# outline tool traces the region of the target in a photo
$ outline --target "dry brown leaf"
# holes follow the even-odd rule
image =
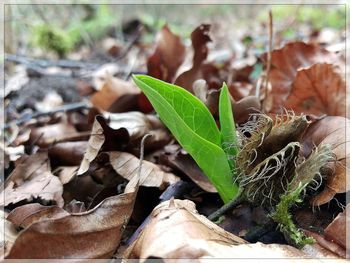
[[[180,74],[175,80],[175,84],[188,90],[192,92],[193,84],[196,80],[203,78],[201,72],[201,68],[202,64],[207,57],[208,53],[207,43],[211,41],[209,34],[210,29],[210,25],[206,24],[203,24],[198,27],[191,33],[191,37],[192,45],[194,53],[193,58],[193,63],[191,69],[188,70]]]
[[[94,124],[92,129],[90,138],[88,142],[88,146],[81,163],[77,175],[82,174],[88,170],[91,162],[95,159],[105,142],[115,145],[118,145],[118,143],[125,146],[129,141],[129,136],[128,131],[124,128],[122,128],[115,130],[109,127],[106,120],[101,116],[96,116]]]
[[[42,126],[44,127],[34,128],[32,129],[28,143],[37,145],[41,147],[46,147],[60,141],[67,141],[80,137],[81,134],[75,129],[73,125],[66,123],[57,123],[59,124],[48,125]]]
[[[331,64],[327,64],[316,64],[308,68],[299,70],[291,86],[290,93],[283,106],[288,109],[292,109],[298,114],[302,113],[311,114],[318,116],[325,114],[333,116],[346,116],[346,87],[341,75],[337,71],[335,67]]]
[[[158,205],[153,211],[149,222],[139,237],[124,253],[124,258],[141,258],[140,262],[144,262],[148,258],[179,259],[179,258],[196,259],[212,257],[215,258],[246,258],[248,254],[248,258],[269,258],[306,257],[306,254],[290,246],[274,244],[268,245],[259,243],[253,244],[249,244],[244,240],[224,230],[203,216],[199,215],[195,208],[195,204],[188,200],[171,200]]]
[[[326,239],[332,242],[334,242],[346,249],[346,244],[350,244],[350,236],[345,235],[347,234],[346,230],[350,225],[350,217],[349,219],[350,211],[350,204],[348,204],[343,212],[338,214],[338,216],[334,219],[332,223],[328,225],[326,229],[324,231]],[[350,254],[350,250],[348,253]]]
[[[62,166],[58,168],[57,169],[59,178],[62,184],[64,185],[70,182],[76,175],[79,168],[78,166]]]
[[[121,79],[116,78],[109,74],[106,74],[104,78],[102,88],[93,95],[90,100],[93,105],[97,108],[107,111],[110,107],[117,100],[124,95],[131,94],[139,94],[140,90],[131,82],[128,82]]]
[[[195,209],[195,205],[192,201],[186,200],[170,200],[158,205],[153,211],[149,222],[139,237],[127,250],[125,256],[127,258],[140,258],[145,259],[149,257],[166,258],[194,258],[202,256],[204,251],[199,255],[200,249],[196,249],[190,245],[195,241],[199,239],[207,242],[211,240],[215,240],[224,244],[244,244],[246,241],[227,232],[203,216],[199,215]]]
[[[329,175],[327,175],[325,188],[317,195],[313,197],[312,202],[313,205],[321,205],[328,202],[338,193],[343,193],[350,189],[350,179],[346,177],[349,173],[350,159],[346,154],[346,148],[350,146],[350,142],[346,140],[346,130],[350,130],[350,120],[346,118],[338,116],[327,116],[312,123],[306,131],[301,141],[303,145],[303,155],[307,157],[310,153],[314,146],[319,146],[329,144],[332,146],[332,151],[335,155],[337,161],[328,165],[331,171]]]
[[[142,167],[140,177],[140,185],[150,187],[157,187],[163,189],[169,185],[174,184],[181,179],[171,173],[164,172],[156,165],[151,162],[143,160],[142,163]],[[119,175],[128,180],[130,180],[135,177],[138,176],[140,161],[139,159],[131,154],[124,152],[116,152],[110,152],[108,153],[110,160],[112,166]]]
[[[350,254],[349,252],[348,252],[342,247],[337,244],[327,240],[322,236],[321,235],[314,232],[308,231],[309,230],[304,230],[304,233],[308,236],[314,238],[318,245],[319,245],[332,253],[333,253],[342,258],[349,258]]]
[[[143,136],[148,133],[152,135],[145,143],[145,150],[154,150],[167,144],[171,139],[171,137],[164,125],[155,115],[146,115],[140,112],[126,112],[128,113],[106,114],[106,118],[108,118],[109,122],[101,116],[96,117],[89,141],[89,145],[82,161],[78,174],[82,174],[88,170],[90,162],[95,159],[99,151],[103,148],[104,151],[112,151],[124,149],[127,145],[132,151],[139,147],[140,142]]]
[[[339,58],[334,54],[316,45],[303,43],[304,42],[292,42],[285,45],[283,48],[274,50],[271,57],[271,70],[269,76],[269,82],[271,83],[272,89],[269,94],[273,100],[271,105],[272,109],[267,109],[267,111],[277,113],[281,112],[284,103],[290,92],[292,84],[299,70],[311,67],[313,65],[320,63],[326,63],[339,65],[344,63],[340,62]],[[265,54],[261,57],[266,64],[267,55]]]
[[[44,206],[37,203],[27,204],[16,208],[8,215],[6,219],[14,224],[16,227],[25,228],[29,227],[33,223],[43,220],[51,219],[55,219],[63,217],[69,215],[65,210],[57,206]]]
[[[0,206],[6,206],[11,204],[15,204],[21,201],[31,202],[34,199],[39,199],[50,202],[55,202],[58,206],[62,207],[64,203],[62,197],[63,187],[58,177],[54,176],[51,172],[49,161],[46,152],[39,153],[29,156],[22,156],[16,163],[16,167],[5,182],[5,186],[3,193],[7,197],[0,201]]]
[[[147,65],[147,71],[149,75],[167,82],[172,82],[177,70],[184,60],[185,54],[185,47],[182,42],[180,37],[176,35],[171,31],[167,25],[165,25],[158,34],[156,40],[156,48],[153,54],[148,58]]]
[[[165,154],[160,155],[160,163],[170,167],[183,173],[188,176],[191,180],[204,190],[208,192],[216,193],[217,191],[208,178],[199,167],[193,159],[189,154],[183,154],[178,146],[177,150],[171,149],[171,151],[166,150],[170,148],[169,146],[165,148]],[[173,148],[175,147],[170,147]]]
[[[138,188],[138,179],[136,176],[126,187],[124,194],[107,198],[94,208],[86,212],[72,214],[56,219],[42,220],[32,224],[21,232],[11,249],[6,257],[8,259],[14,258],[21,259],[40,258],[44,259],[73,258],[83,259],[94,258],[110,258],[118,246],[124,229],[129,219],[132,212]]]
[[[79,141],[75,142],[64,142],[56,144],[52,147],[51,146],[48,152],[51,163],[53,163],[57,165],[70,166],[76,166],[80,164],[82,160],[84,154],[86,150],[88,145],[88,141]]]

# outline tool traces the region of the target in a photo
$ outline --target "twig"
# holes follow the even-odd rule
[[[144,148],[145,140],[153,135],[151,134],[145,134],[142,138],[141,142],[140,145],[141,143],[140,149],[140,153],[138,174],[138,178],[140,181],[141,173],[142,164],[144,157]]]
[[[218,218],[224,214],[228,211],[236,207],[242,203],[245,199],[243,195],[242,194],[235,199],[226,204],[220,208],[219,209],[208,216],[208,219],[212,221],[216,220]]]
[[[73,103],[62,106],[50,111],[44,112],[38,112],[28,115],[24,116],[17,120],[15,120],[5,124],[4,128],[6,129],[11,127],[11,125],[20,125],[32,119],[35,119],[43,116],[52,115],[59,112],[66,112],[71,111],[88,108],[90,107],[87,103],[83,102],[79,102],[77,103]]]
[[[84,62],[69,60],[55,60],[37,59],[29,57],[14,54],[10,54],[6,53],[5,56],[5,60],[27,65],[30,65],[43,68],[51,67],[72,68],[80,69],[84,68],[97,68],[101,66],[102,65],[98,64]]]
[[[273,44],[273,19],[272,12],[273,11],[269,10],[269,50],[267,56],[267,64],[266,77],[264,86],[265,90],[265,97],[262,103],[262,109],[264,112],[266,102],[267,100],[268,92],[268,88],[269,78],[271,67],[271,60]]]

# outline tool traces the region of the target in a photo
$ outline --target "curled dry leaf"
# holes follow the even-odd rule
[[[173,184],[180,180],[178,177],[171,173],[164,172],[156,165],[148,161],[143,160],[142,163],[142,167],[140,177],[140,185],[144,186],[153,187],[157,187],[163,189],[169,185]],[[131,154],[124,152],[110,152],[108,153],[110,160],[112,166],[119,175],[128,180],[138,176],[140,161],[139,159]]]
[[[52,174],[46,151],[42,153],[38,153],[30,156],[23,156],[17,160],[15,169],[6,180],[4,189],[2,193],[6,196],[0,202],[0,206],[6,206],[11,204],[15,204],[21,201],[31,202],[34,199],[40,199],[49,202],[55,202],[60,208],[64,204],[62,196],[63,188],[62,184],[58,178]]]
[[[95,159],[105,142],[112,144],[118,148],[118,143],[120,147],[121,146],[125,146],[129,141],[129,136],[128,131],[124,128],[122,128],[115,130],[109,127],[106,120],[101,116],[96,116],[94,123],[92,128],[91,135],[88,142],[88,146],[84,155],[83,159],[81,163],[78,171],[78,175],[82,174],[88,170],[91,162]]]
[[[346,131],[350,129],[350,120],[346,118],[338,116],[327,116],[312,123],[306,131],[301,140],[303,147],[303,155],[308,156],[315,145],[318,146],[329,144],[332,146],[332,151],[336,158],[336,162],[332,163],[328,165],[330,171],[326,178],[326,183],[324,189],[317,195],[313,197],[312,202],[313,205],[321,205],[328,202],[338,193],[343,193],[350,189],[350,179],[346,177],[349,173],[350,159],[346,152],[347,147],[350,147],[350,142],[346,140]]]
[[[201,69],[202,64],[207,57],[208,53],[207,43],[211,41],[209,34],[210,28],[210,24],[203,24],[198,27],[191,33],[191,37],[192,45],[194,53],[193,58],[193,63],[191,69],[188,70],[180,74],[175,80],[175,84],[180,86],[192,92],[192,86],[195,81],[202,78]]]
[[[139,237],[124,253],[124,258],[140,258],[142,263],[148,258],[153,258],[176,259],[181,258],[196,259],[212,257],[219,258],[242,258],[246,257],[267,258],[306,257],[306,254],[290,246],[277,244],[267,245],[259,243],[253,244],[249,244],[244,240],[224,230],[203,216],[199,215],[193,202],[186,200],[170,200],[158,205],[153,211],[149,222]]]
[[[128,146],[132,149],[139,146],[139,144],[143,136],[148,133],[152,135],[145,143],[145,150],[154,150],[167,144],[172,138],[161,121],[155,115],[147,115],[140,112],[126,112],[128,113],[106,114],[106,118],[108,118],[109,122],[101,116],[97,116],[95,120],[89,141],[89,145],[82,161],[78,174],[82,174],[88,170],[90,162],[95,159],[100,150],[109,151],[121,150]]]
[[[339,58],[334,54],[316,45],[303,43],[304,42],[292,42],[285,45],[283,48],[274,50],[271,55],[271,70],[269,76],[269,81],[272,87],[271,91],[268,95],[273,97],[271,107],[267,111],[276,113],[280,112],[283,105],[290,92],[292,84],[299,71],[319,63],[327,63],[342,66]],[[266,64],[267,56],[265,53],[262,57],[263,60]]]
[[[149,75],[167,82],[172,82],[177,70],[184,60],[185,54],[185,47],[181,40],[181,38],[172,32],[166,24],[158,34],[156,40],[156,48],[153,54],[148,58],[147,65],[147,71]]]
[[[284,106],[285,108],[292,109],[297,113],[305,113],[319,116],[325,114],[333,116],[346,116],[346,87],[341,75],[333,65],[323,63],[325,64],[316,64],[308,68],[299,70],[291,86],[290,93],[286,99]]]
[[[56,219],[40,220],[32,224],[21,232],[6,257],[8,259],[16,258],[17,259],[24,258],[28,259],[33,258],[51,259],[66,258],[76,258],[80,259],[97,258],[110,258],[118,246],[124,229],[129,219],[132,212],[138,188],[138,178],[134,177],[127,185],[123,194],[107,198],[98,205],[89,211],[67,215]]]

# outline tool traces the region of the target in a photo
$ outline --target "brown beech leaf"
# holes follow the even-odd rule
[[[110,146],[112,145],[116,147],[115,150],[119,148],[128,144],[130,139],[128,131],[124,128],[122,128],[115,130],[109,127],[106,120],[102,116],[98,115],[100,116],[96,116],[95,121],[93,125],[90,138],[88,142],[88,146],[84,155],[78,171],[78,175],[82,174],[88,170],[91,162],[95,159],[102,147],[106,141]]]
[[[37,145],[41,147],[46,147],[59,141],[67,141],[80,137],[81,134],[75,129],[73,125],[66,123],[57,123],[59,124],[46,125],[42,127],[32,129],[28,143],[29,144],[33,144]]]
[[[326,179],[326,183],[324,189],[317,195],[311,199],[313,205],[321,205],[328,202],[338,193],[343,193],[350,189],[350,179],[346,177],[349,173],[350,160],[348,155],[346,157],[346,148],[350,146],[350,142],[346,140],[346,131],[350,129],[350,120],[346,118],[338,116],[327,116],[318,120],[317,120],[310,125],[303,136],[301,142],[303,145],[303,155],[308,156],[315,145],[318,146],[329,144],[332,146],[332,151],[336,158],[336,162],[328,164],[330,171]]]
[[[109,127],[115,130],[122,128],[124,128],[128,131],[130,138],[130,148],[139,147],[142,137],[146,134],[152,135],[149,139],[145,141],[145,150],[154,150],[160,148],[168,143],[172,138],[168,131],[158,117],[154,115],[150,114],[144,114],[140,112],[135,111],[125,113],[111,114],[105,115],[109,120]]]
[[[51,163],[53,163],[57,165],[70,166],[76,166],[80,164],[82,160],[84,154],[86,150],[88,145],[88,141],[78,141],[74,142],[64,142],[56,144],[52,147],[51,146],[48,152]]]
[[[145,160],[142,163],[142,167],[140,177],[140,185],[150,187],[157,187],[163,189],[168,186],[175,183],[181,179],[173,174],[162,171],[157,165]],[[140,160],[136,157],[131,154],[124,152],[110,152],[108,153],[110,160],[112,166],[119,175],[128,180],[130,180],[134,177],[138,175],[139,170]]]
[[[116,78],[109,74],[106,74],[103,79],[104,83],[103,82],[102,88],[93,95],[90,100],[93,105],[97,108],[107,111],[116,101],[124,95],[131,94],[139,94],[140,90],[131,82],[128,82],[121,79]]]
[[[288,109],[293,109],[297,114],[302,113],[317,115],[319,116],[325,114],[335,116],[346,116],[346,87],[341,75],[338,73],[333,65],[323,63],[325,64],[316,64],[308,68],[299,70],[291,86],[290,93],[283,106]]]
[[[348,204],[343,212],[338,214],[338,216],[334,219],[332,223],[328,225],[326,229],[324,231],[326,239],[332,242],[334,242],[346,249],[346,244],[350,244],[350,236],[346,236],[346,231],[347,227],[350,227],[350,217],[349,219],[350,211],[350,204]],[[349,252],[347,253],[350,253],[350,251],[348,247]]]
[[[56,219],[41,220],[32,224],[21,232],[13,245],[6,258],[9,259],[15,258],[20,259],[40,258],[45,259],[70,258],[86,259],[91,258],[110,258],[118,246],[124,229],[129,219],[132,212],[138,188],[138,178],[134,177],[127,185],[123,194],[107,198],[91,210],[85,212],[72,214]]]
[[[44,206],[37,203],[27,204],[16,208],[8,215],[6,219],[11,222],[17,227],[26,228],[30,226],[33,223],[46,219],[54,219],[63,217],[69,215],[65,210],[57,206]]]
[[[185,47],[181,40],[181,38],[172,32],[166,24],[158,34],[156,40],[156,48],[153,54],[148,58],[147,63],[147,71],[149,75],[167,82],[172,82],[177,70],[184,60],[185,56]]]
[[[63,187],[58,177],[54,176],[51,172],[50,164],[46,152],[39,153],[29,156],[23,156],[17,161],[15,169],[5,181],[5,186],[3,193],[7,197],[0,201],[0,206],[6,206],[10,204],[15,204],[21,201],[31,202],[34,199],[39,199],[50,202],[55,202],[58,206],[62,207],[64,203],[62,197]]]
[[[209,34],[210,28],[210,24],[203,24],[198,27],[191,33],[191,37],[192,45],[194,53],[193,58],[193,63],[191,69],[188,70],[180,74],[175,80],[175,84],[180,86],[192,92],[192,86],[195,81],[202,78],[201,69],[202,64],[207,57],[208,53],[207,43],[211,41]]]
[[[95,120],[89,141],[89,145],[82,161],[78,174],[81,174],[88,170],[90,162],[95,159],[100,150],[109,151],[121,150],[127,147],[132,151],[138,152],[138,148],[142,138],[147,133],[152,135],[145,143],[145,150],[155,150],[162,147],[168,143],[172,138],[162,122],[155,115],[147,115],[140,112],[128,112],[126,113],[106,114],[106,119],[101,116],[97,116]]]
[[[304,42],[290,42],[280,49],[277,49],[272,52],[271,61],[271,70],[269,76],[269,80],[272,88],[269,94],[273,100],[272,105],[271,103],[272,108],[267,110],[271,112],[277,113],[281,112],[284,103],[290,92],[292,84],[299,70],[311,67],[315,64],[322,63],[334,64],[341,66],[340,58],[334,54],[316,45],[303,43]],[[262,58],[266,65],[267,55],[265,53]]]
[[[139,237],[124,253],[124,258],[140,258],[142,263],[148,258],[178,259],[179,258],[196,259],[212,257],[217,258],[244,258],[248,257],[261,258],[306,257],[306,254],[290,246],[274,244],[268,245],[259,243],[253,244],[249,244],[244,240],[224,230],[203,216],[198,214],[192,201],[186,200],[171,200],[162,203],[155,208],[151,214],[151,218]]]

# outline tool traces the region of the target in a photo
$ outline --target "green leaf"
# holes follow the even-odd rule
[[[221,129],[221,144],[228,157],[229,160],[233,160],[236,155],[237,155],[238,151],[237,145],[236,130],[232,110],[231,106],[231,102],[227,85],[224,83],[220,93],[219,104],[219,117]],[[234,160],[230,163],[232,168],[234,168]]]
[[[144,75],[133,76],[134,81],[147,97],[159,115],[161,119],[178,141],[183,148],[190,154],[217,189],[223,201],[227,203],[238,195],[240,189],[233,182],[232,174],[225,153],[221,148],[221,142],[220,133],[211,114],[202,102],[190,93],[182,88]]]

